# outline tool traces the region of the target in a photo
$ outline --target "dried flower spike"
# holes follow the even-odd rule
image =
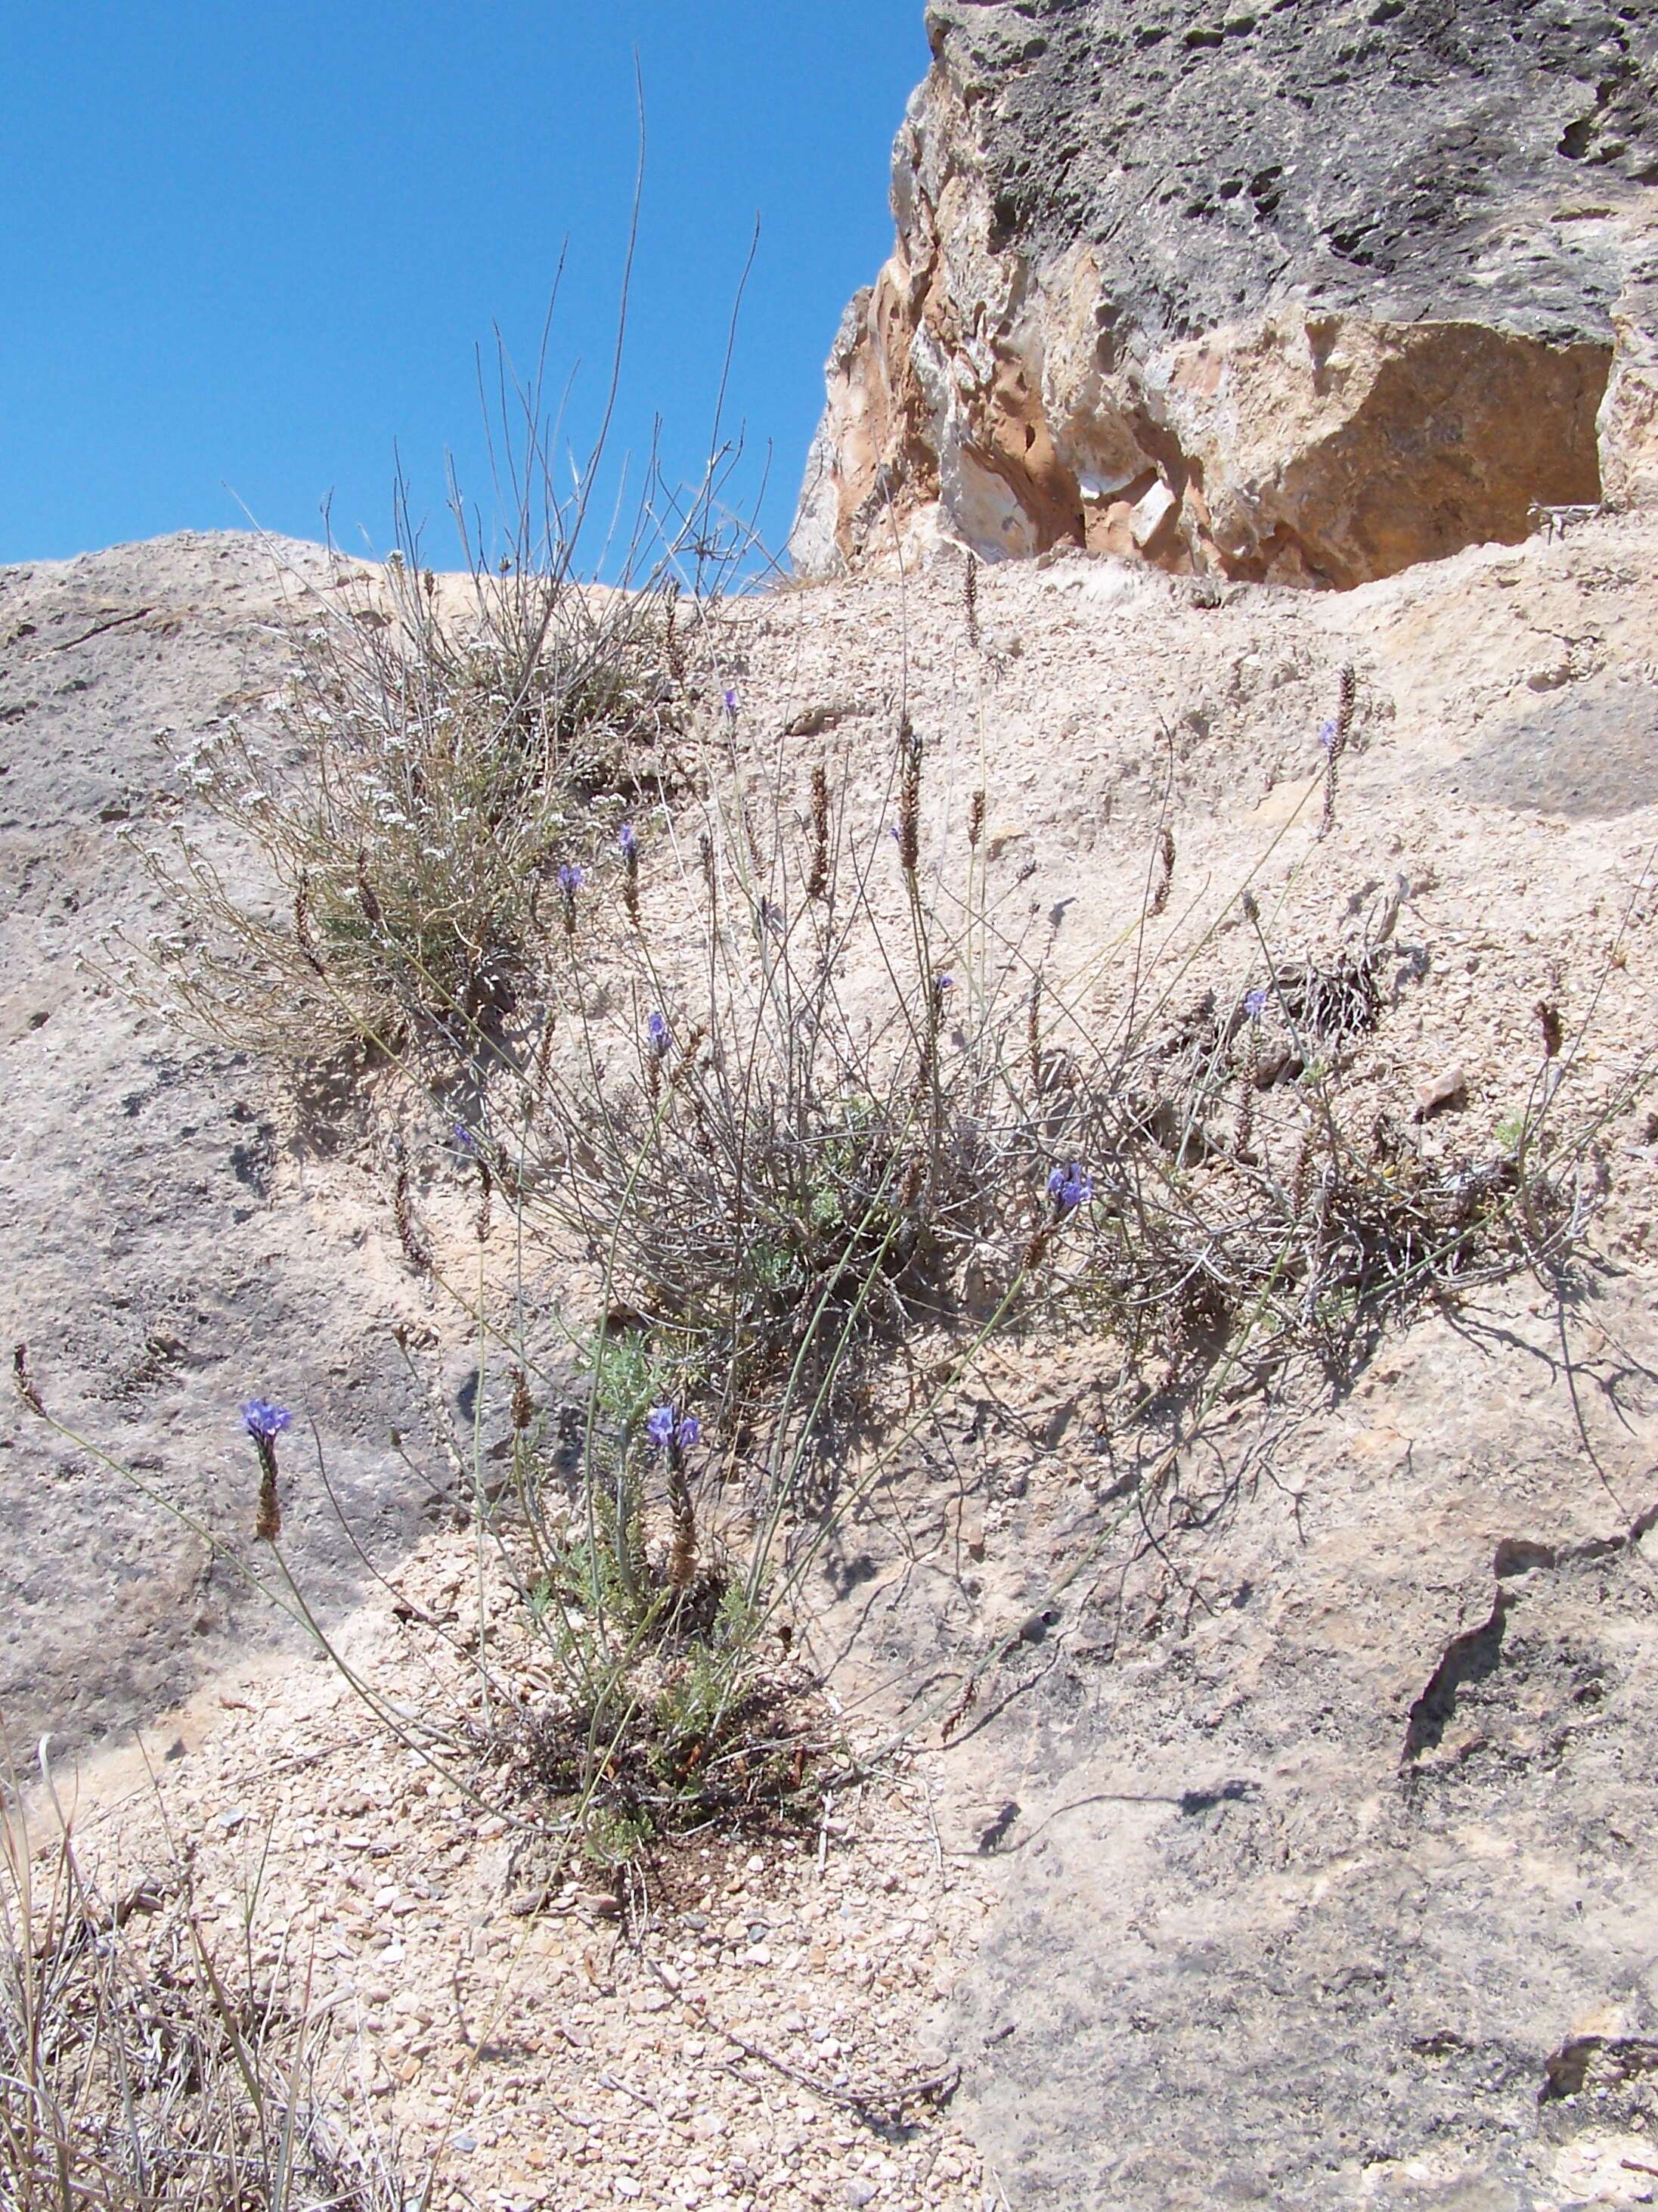
[[[307,873],[302,871],[295,890],[293,913],[295,939],[301,955],[313,972],[321,978],[326,971],[316,947],[309,918],[309,880]]]
[[[1159,834],[1157,874],[1149,910],[1151,918],[1160,917],[1167,908],[1175,860],[1175,844],[1172,830],[1165,826]]]
[[[276,1438],[292,1426],[291,1411],[269,1400],[256,1398],[243,1402],[239,1408],[243,1427],[254,1443],[260,1472],[255,1533],[257,1538],[274,1542],[281,1531],[281,1515],[277,1492]]]
[[[814,766],[811,781],[811,854],[805,890],[808,899],[819,899],[826,894],[829,880],[829,796],[826,766],[821,762]]]
[[[400,1246],[407,1261],[418,1274],[430,1273],[433,1258],[416,1225],[413,1212],[408,1162],[398,1144],[393,1186],[393,1214]]]
[[[358,902],[365,920],[371,929],[380,929],[383,921],[383,908],[368,876],[367,848],[359,845],[356,856],[356,892]]]
[[[1340,671],[1338,710],[1336,716],[1326,721],[1320,732],[1320,742],[1326,760],[1323,813],[1318,834],[1321,837],[1329,834],[1334,825],[1339,762],[1348,745],[1356,701],[1356,672],[1350,663]]]
[[[908,714],[904,715],[900,724],[899,740],[901,752],[899,821],[896,827],[901,864],[907,874],[914,876],[919,866],[919,829],[922,751],[921,742]]]
[[[630,921],[638,926],[640,920],[639,895],[639,850],[636,833],[631,823],[623,823],[618,831],[618,844],[623,864],[623,898],[624,908]]]
[[[15,1387],[21,1400],[31,1411],[44,1418],[45,1407],[38,1389],[29,1370],[27,1346],[20,1341],[14,1346],[13,1362]]]

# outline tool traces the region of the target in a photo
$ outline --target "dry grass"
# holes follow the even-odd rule
[[[165,1871],[142,1869],[109,1889],[89,1875],[67,1821],[41,1844],[16,1811],[0,1828],[0,2204],[8,2212],[401,2212],[414,2201],[363,2101],[325,2082],[321,2024],[312,2016],[306,1960],[283,1956],[274,1967],[256,1968],[252,1939],[240,1959],[212,1955],[193,1911],[188,1853]]]

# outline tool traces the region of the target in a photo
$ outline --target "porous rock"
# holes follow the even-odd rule
[[[1654,317],[1656,27],[1649,9],[1497,0],[1280,0],[1258,8],[1187,0],[937,0],[926,10],[934,62],[897,135],[892,182],[897,243],[878,282],[847,310],[828,365],[828,407],[810,459],[791,550],[801,571],[825,575],[946,536],[990,558],[1035,555],[1060,544],[1242,579],[1345,587],[1485,540],[1518,541],[1552,508],[1658,493],[1658,319]]]

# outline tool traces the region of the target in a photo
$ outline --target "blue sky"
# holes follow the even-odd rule
[[[499,323],[517,359],[532,356],[562,246],[570,249],[551,347],[556,384],[577,369],[570,421],[579,440],[602,400],[636,157],[634,50],[643,74],[647,122],[645,194],[615,453],[644,452],[660,414],[670,472],[694,477],[706,447],[732,304],[757,213],[761,241],[738,328],[727,415],[747,428],[750,495],[768,443],[773,462],[761,520],[772,544],[782,540],[822,392],[822,363],[844,303],[890,250],[890,142],[926,62],[920,0],[282,0],[258,9],[234,0],[89,0],[50,7],[11,1],[0,20],[0,561],[57,556],[183,527],[260,526],[315,538],[325,498],[343,544],[388,543],[395,447],[437,541],[446,450],[477,495],[488,499],[473,349]]]

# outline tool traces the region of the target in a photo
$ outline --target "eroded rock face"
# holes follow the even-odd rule
[[[810,460],[792,547],[798,568],[817,575],[872,561],[941,530],[990,558],[1029,556],[1064,543],[1238,578],[1345,587],[1482,540],[1524,537],[1541,507],[1657,494],[1658,22],[1650,6],[1487,0],[1282,0],[1254,9],[1187,0],[933,0],[927,17],[935,63],[912,101],[894,152],[895,251],[876,283],[848,308],[828,366],[829,405]]]

